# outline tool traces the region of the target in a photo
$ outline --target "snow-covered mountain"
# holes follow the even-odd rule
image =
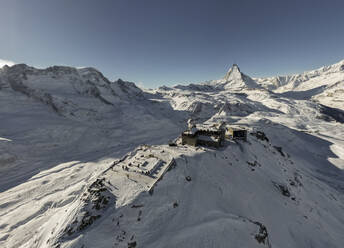
[[[1,72],[1,88],[5,89],[9,88],[14,91],[22,93],[30,98],[38,100],[52,108],[57,114],[68,116],[74,116],[80,119],[87,119],[96,118],[99,113],[99,105],[102,109],[102,113],[109,111],[113,111],[113,106],[126,102],[130,99],[136,100],[142,98],[142,91],[138,88],[133,83],[125,82],[121,80],[111,82],[105,78],[102,74],[93,68],[86,68],[78,69],[70,67],[56,66],[41,70],[30,67],[24,64],[19,64],[11,67],[5,66]],[[93,110],[92,106],[97,106],[98,111]]]
[[[186,86],[184,85],[178,85],[173,88],[178,89],[185,90],[200,91],[210,92],[213,91],[226,91],[239,92],[243,90],[252,89],[262,89],[262,87],[258,84],[251,78],[240,71],[238,64],[233,64],[233,66],[229,69],[224,78],[218,80],[214,80],[207,82],[199,84],[191,84]],[[159,88],[163,90],[166,89],[172,89],[165,86]]]
[[[43,169],[51,168],[62,161],[73,159],[82,160],[88,157],[95,157],[122,149],[127,151],[144,142],[149,138],[150,142],[158,142],[169,136],[173,139],[182,129],[182,125],[173,121],[175,111],[166,103],[153,99],[146,98],[141,90],[132,83],[119,80],[112,82],[108,80],[99,72],[91,68],[77,69],[69,67],[53,67],[41,70],[23,65],[15,65],[10,68],[6,67],[1,70],[0,109],[1,122],[0,127],[1,137],[11,141],[0,141],[0,162],[5,165],[0,168],[0,190],[4,190],[20,182],[24,181]],[[178,118],[183,120],[183,113],[177,113]],[[166,128],[166,132],[160,134],[160,128]]]
[[[237,64],[233,64],[233,65],[229,70],[225,76],[223,80],[217,81],[222,83],[224,85],[224,89],[228,90],[232,90],[253,89],[261,88],[253,79],[241,72]]]
[[[0,247],[248,247],[341,247],[344,242],[344,110],[341,87],[344,77],[343,62],[295,76],[253,79],[241,72],[237,65],[233,65],[222,79],[197,84],[162,87],[152,90],[142,90],[131,83],[120,80],[112,82],[95,69],[54,66],[46,69],[37,69],[24,65],[5,66],[0,71]],[[218,149],[180,145],[177,138],[177,146],[166,145],[186,128],[186,121],[190,118],[199,123],[225,123],[247,129],[249,133],[247,141],[226,140],[224,147]]]
[[[259,78],[255,79],[259,84],[268,89],[273,91],[295,99],[312,99],[328,106],[343,109],[344,107],[344,60],[343,60],[335,64],[299,74],[288,76],[281,76],[265,78]]]

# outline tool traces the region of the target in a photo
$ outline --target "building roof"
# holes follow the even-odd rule
[[[241,127],[235,126],[226,126],[227,131],[228,129],[232,129],[234,131],[247,131],[247,130]]]
[[[202,135],[198,135],[198,139],[201,140],[205,141],[218,142],[219,140],[219,139],[213,136]]]

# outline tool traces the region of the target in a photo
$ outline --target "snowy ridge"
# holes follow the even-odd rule
[[[80,119],[97,118],[96,113],[92,106],[98,105],[105,111],[110,108],[105,105],[113,105],[118,104],[131,98],[142,98],[142,91],[132,83],[122,81],[122,80],[111,82],[107,79],[98,71],[93,68],[86,68],[78,69],[70,67],[60,66],[56,66],[45,69],[37,69],[21,64],[10,67],[5,67],[1,75],[3,84],[2,88],[10,88],[15,91],[19,92],[48,105],[57,113],[63,115],[71,117],[75,116]]]
[[[278,88],[282,87],[288,84],[290,84],[289,86],[284,88],[292,88],[294,89],[304,82],[305,82],[315,77],[318,77],[323,75],[327,75],[335,73],[342,73],[344,70],[344,60],[341,61],[335,64],[328,66],[321,67],[321,68],[305,72],[301,74],[298,74],[286,76],[282,76],[263,78],[257,78],[256,80],[265,87],[271,89],[269,90],[274,90]],[[325,84],[329,82],[324,82],[324,84]]]
[[[344,83],[344,60],[343,60],[335,64],[299,74],[288,76],[281,76],[266,78],[256,78],[255,80],[261,85],[270,90],[274,90],[275,92],[285,94],[289,97],[300,99],[312,99],[328,106],[343,109],[344,107],[344,97],[343,93]]]
[[[81,222],[77,229],[64,228],[60,229],[53,228],[52,236],[47,242],[62,247],[96,246],[101,248],[113,243],[115,247],[126,247],[130,244],[146,247],[206,247],[210,244],[220,247],[227,247],[229,239],[233,247],[272,247],[305,246],[310,242],[316,247],[326,244],[335,246],[343,241],[341,227],[344,223],[344,219],[341,213],[344,207],[343,198],[344,184],[334,181],[327,183],[320,178],[329,176],[312,170],[313,166],[297,155],[291,157],[289,150],[294,153],[292,147],[300,142],[309,142],[294,132],[282,127],[275,126],[280,134],[291,135],[295,141],[286,147],[281,147],[271,144],[269,135],[263,140],[256,138],[254,129],[247,143],[227,143],[225,148],[218,151],[201,148],[160,146],[137,148],[145,151],[145,157],[152,151],[158,154],[166,153],[172,155],[176,161],[175,167],[164,176],[150,193],[144,185],[150,181],[149,177],[123,170],[123,163],[127,165],[127,157],[118,162],[90,185],[80,199],[78,204],[74,203],[69,209],[76,217],[68,218],[70,225]],[[96,192],[102,192],[90,202],[90,196]],[[52,237],[59,237],[61,230],[64,238],[56,240]],[[275,140],[278,136],[273,132],[273,139],[278,143],[283,140]],[[250,123],[258,128],[260,123]],[[79,208],[81,216],[74,213]],[[110,236],[98,235],[111,232]],[[331,237],[322,234],[331,232]],[[85,210],[85,202],[88,210]]]
[[[240,71],[239,66],[235,64],[228,71],[223,79],[209,81],[198,84],[180,85],[174,86],[173,89],[177,89],[182,90],[212,92],[225,91],[240,92],[241,90],[254,89],[259,89],[263,90],[264,89],[251,78]],[[168,91],[172,89],[168,87],[164,86],[157,90],[164,90]]]

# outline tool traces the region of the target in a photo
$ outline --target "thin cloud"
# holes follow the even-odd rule
[[[11,66],[15,64],[15,62],[7,60],[0,59],[0,68],[6,65]]]

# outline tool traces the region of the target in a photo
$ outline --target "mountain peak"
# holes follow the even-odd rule
[[[233,64],[233,65],[228,71],[225,76],[223,80],[224,86],[225,89],[236,90],[237,90],[245,88],[260,88],[260,87],[253,79],[241,72],[239,67],[237,64]]]
[[[231,68],[229,69],[224,78],[227,82],[228,81],[235,79],[241,79],[242,77],[242,76],[239,66],[237,64],[233,64]]]
[[[240,69],[238,65],[234,63],[235,64],[233,64],[231,69],[233,69],[234,71],[234,69],[239,71],[240,73]]]

